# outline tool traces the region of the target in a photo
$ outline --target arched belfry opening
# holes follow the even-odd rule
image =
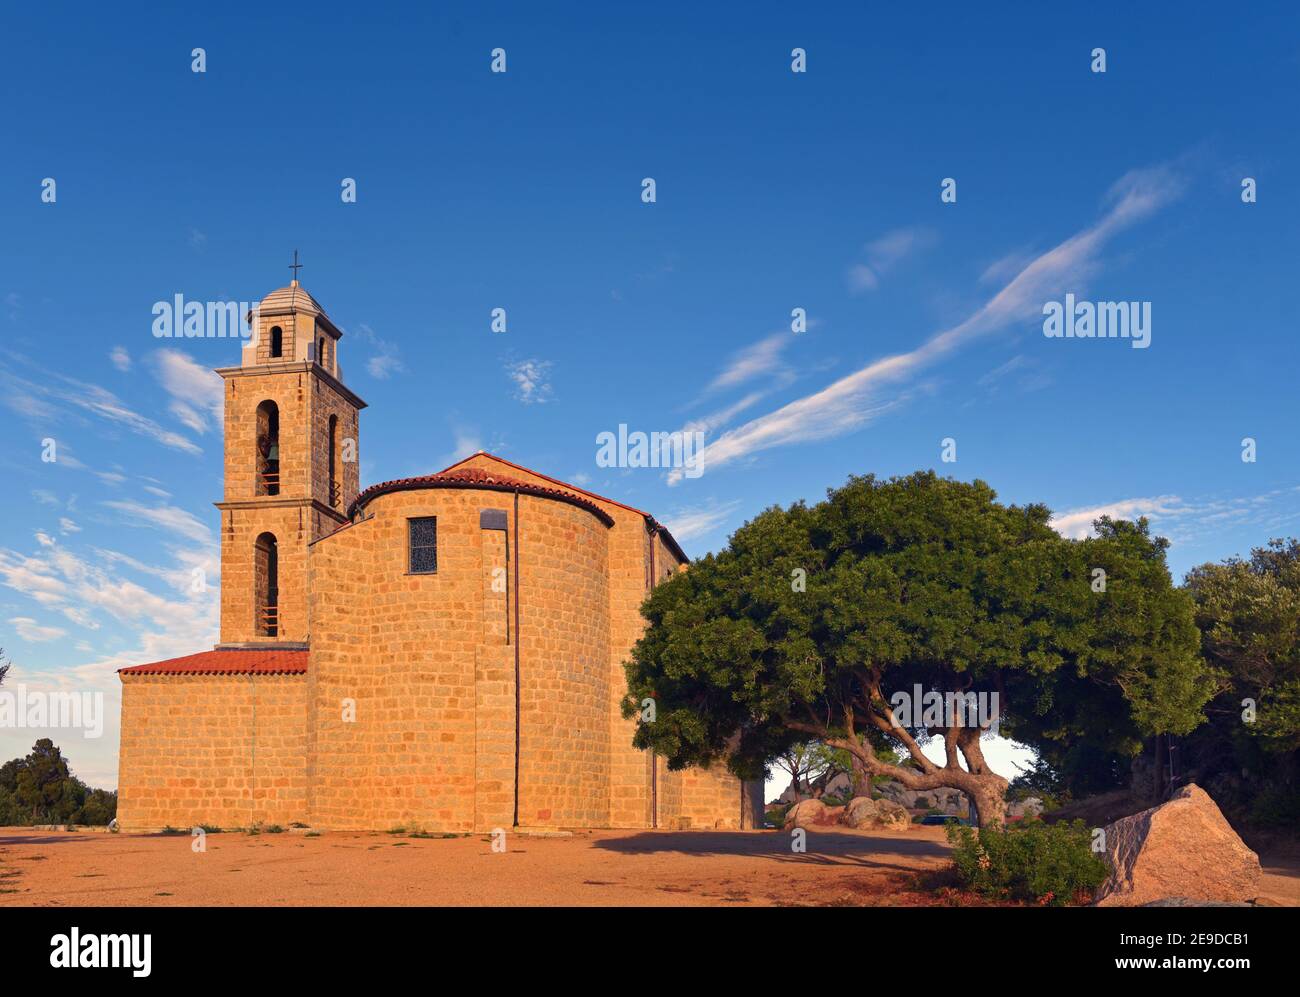
[[[278,602],[278,545],[275,535],[265,531],[256,538],[254,555],[255,617],[255,631],[259,636],[274,637],[279,636],[280,624]]]
[[[255,494],[261,496],[272,496],[280,494],[279,410],[275,401],[267,400],[259,404],[256,411],[256,453]]]
[[[271,328],[270,337],[270,358],[283,358],[283,329],[279,326],[275,326]]]

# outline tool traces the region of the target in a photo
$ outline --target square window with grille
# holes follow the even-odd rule
[[[436,517],[409,518],[408,525],[409,551],[408,568],[410,573],[437,573],[437,559],[436,540],[437,534]]]

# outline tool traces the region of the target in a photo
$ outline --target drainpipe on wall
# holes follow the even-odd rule
[[[519,625],[520,615],[519,538],[519,493],[517,487],[514,491],[513,531],[514,535],[513,553],[514,563],[513,571],[514,581],[514,663],[515,685],[515,744],[513,826],[519,826],[520,765],[521,750],[520,726],[521,718],[521,678],[520,633]]]
[[[652,746],[649,750],[651,775],[650,782],[651,810],[651,829],[657,829],[658,823],[657,776],[658,768],[656,755]],[[649,559],[650,573],[647,591],[652,590],[655,584],[656,574],[655,542],[657,527],[648,527],[649,543]]]

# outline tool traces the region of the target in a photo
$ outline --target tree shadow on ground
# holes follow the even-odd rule
[[[951,850],[946,843],[930,839],[880,836],[834,831],[809,830],[806,837],[806,851],[793,852],[791,833],[782,831],[742,832],[714,831],[652,831],[593,840],[592,847],[627,854],[673,853],[702,857],[722,855],[765,858],[780,862],[831,865],[844,865],[915,871],[919,861],[947,857]]]
[[[59,845],[87,841],[102,836],[96,833],[88,833],[82,834],[74,833],[22,832],[13,833],[0,831],[0,847],[15,845]]]

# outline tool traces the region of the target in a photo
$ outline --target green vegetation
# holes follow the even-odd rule
[[[650,625],[630,656],[624,716],[639,717],[644,698],[658,704],[654,723],[639,722],[634,744],[660,752],[674,769],[725,759],[738,776],[759,779],[767,762],[810,740],[850,754],[870,777],[888,776],[912,790],[958,788],[974,800],[982,826],[1003,821],[1007,781],[987,767],[980,746],[981,728],[947,717],[894,725],[895,695],[913,689],[998,699],[1002,734],[1046,752],[1083,746],[1132,758],[1153,733],[1188,734],[1202,719],[1201,708],[1214,692],[1214,680],[1201,657],[1190,595],[1173,587],[1165,562],[1166,540],[1150,536],[1147,524],[1099,519],[1096,538],[1069,540],[1052,530],[1045,505],[1004,506],[983,482],[965,483],[920,472],[903,478],[852,477],[820,504],[770,508],[736,531],[725,550],[702,559],[654,589],[641,610]],[[943,739],[947,763],[933,763],[921,750],[929,738]],[[882,761],[879,750],[894,749],[905,762]]]
[[[1147,739],[1146,757],[1166,770],[1170,746],[1175,753],[1175,769],[1180,783],[1195,782],[1207,790],[1231,821],[1241,827],[1293,829],[1300,827],[1300,541],[1276,539],[1252,551],[1248,558],[1201,565],[1188,573],[1182,591],[1191,600],[1209,694],[1199,725],[1171,742]],[[1124,742],[1064,737],[1035,745],[1041,757],[1012,784],[1013,791],[1041,797],[1049,806],[1128,786],[1134,777],[1134,751]]]
[[[977,829],[953,823],[944,826],[948,839],[953,846],[953,858],[958,876],[964,884],[987,898],[1019,900],[1054,906],[1088,902],[1096,888],[1104,881],[1108,873],[1107,864],[1091,850],[1091,832],[1081,821],[1048,825],[1035,818],[1009,827],[986,827]]]
[[[107,825],[116,815],[117,793],[91,788],[71,773],[67,761],[49,738],[37,740],[30,755],[0,764],[0,826],[25,826],[53,824]]]

